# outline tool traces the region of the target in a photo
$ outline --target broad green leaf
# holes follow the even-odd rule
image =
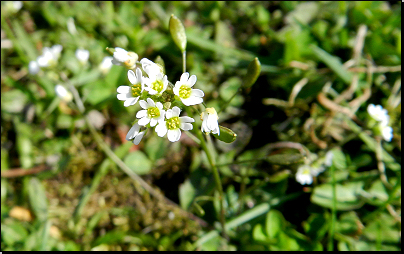
[[[340,216],[338,221],[337,221],[335,230],[340,233],[343,234],[350,235],[354,234],[359,230],[360,220],[358,216],[354,211],[349,211],[351,212],[344,213]]]
[[[15,221],[11,222],[13,223],[7,224],[1,223],[1,232],[2,246],[3,244],[3,240],[6,245],[11,246],[18,242],[21,242],[25,240],[28,235],[28,233],[24,226],[19,222]]]
[[[44,187],[38,179],[33,177],[29,180],[28,185],[28,193],[30,204],[34,213],[39,220],[41,221],[45,221],[48,217],[48,204],[46,195]]]
[[[339,184],[336,184],[336,201],[337,199],[336,208],[338,210],[352,210],[360,208],[365,202],[360,198],[359,194],[363,189],[364,182],[351,182],[343,185]],[[332,186],[331,184],[327,183],[315,187],[311,196],[311,201],[316,204],[324,207],[331,208],[333,207]]]
[[[313,53],[319,60],[323,62],[331,69],[335,72],[337,76],[343,80],[346,84],[350,84],[352,79],[351,74],[347,70],[342,64],[339,58],[336,57],[331,55],[327,52],[320,48],[314,45],[311,45],[310,48],[311,48]]]
[[[275,210],[271,210],[267,213],[266,220],[266,233],[270,239],[276,238],[280,232],[282,232],[283,229],[285,225],[285,220],[283,216],[280,211]]]
[[[172,14],[169,21],[169,29],[172,37],[175,43],[179,48],[182,51],[180,52],[184,52],[186,51],[187,39],[184,27],[182,23],[176,16]]]
[[[187,210],[190,206],[195,197],[196,192],[195,187],[194,187],[189,179],[187,179],[184,183],[179,186],[179,199],[181,207],[185,210]]]
[[[257,57],[252,61],[251,61],[247,69],[247,73],[244,78],[243,83],[243,88],[245,89],[249,88],[255,83],[257,79],[260,74],[261,70],[261,66],[260,62]]]
[[[155,136],[151,136],[145,143],[145,151],[149,158],[153,161],[155,161],[163,157],[166,151],[166,149],[165,140],[159,137]]]
[[[149,173],[152,168],[152,164],[145,154],[141,151],[137,150],[127,155],[124,159],[125,164],[130,168],[136,173],[139,175],[143,175]]]
[[[224,127],[220,125],[219,124],[220,131],[220,135],[214,134],[212,135],[214,136],[218,139],[226,143],[231,143],[235,141],[237,136],[238,135],[231,130],[231,129]]]
[[[268,238],[264,231],[264,229],[262,225],[260,224],[258,224],[254,227],[253,232],[253,237],[255,241],[258,241],[266,243],[268,242]]]

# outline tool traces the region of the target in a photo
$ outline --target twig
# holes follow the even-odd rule
[[[43,164],[41,165],[39,165],[30,169],[17,168],[1,171],[1,177],[7,178],[11,178],[24,176],[34,174],[51,169],[51,167]]]
[[[288,103],[289,107],[292,107],[294,105],[295,99],[297,95],[301,90],[308,82],[308,78],[304,78],[300,80],[294,85],[294,86],[290,95]]]
[[[339,105],[327,98],[324,94],[325,93],[320,92],[317,97],[317,98],[321,105],[332,111],[340,112],[348,116],[352,119],[356,121],[358,121],[357,117],[356,116],[353,112],[350,111],[350,109],[344,107]]]
[[[371,67],[371,71],[374,73],[379,73],[396,72],[400,72],[401,70],[401,65],[399,66],[377,66],[379,67],[373,66]],[[368,71],[368,68],[366,67],[351,67],[353,68],[349,68],[348,71],[353,72],[364,73]]]

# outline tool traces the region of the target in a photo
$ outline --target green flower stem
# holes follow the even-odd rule
[[[334,237],[335,233],[336,217],[336,202],[337,204],[336,195],[336,187],[335,172],[335,168],[333,164],[330,168],[330,173],[332,177],[332,210],[331,223],[330,227],[329,234],[328,251],[333,251],[334,249]]]
[[[215,160],[213,156],[204,139],[202,132],[198,130],[199,131],[196,131],[197,136],[201,142],[200,144],[202,148],[205,152],[207,156],[208,160],[213,172],[216,185],[217,188],[219,192],[220,200],[220,222],[222,226],[222,236],[227,239],[225,224],[225,217],[224,204],[223,206],[224,199],[223,190],[222,186],[218,169],[215,164]]]
[[[183,67],[183,73],[187,72],[186,71],[186,52],[185,49],[182,53]]]
[[[182,209],[177,204],[155,190],[148,184],[138,175],[125,164],[109,147],[95,129],[88,117],[85,113],[85,108],[77,90],[69,81],[67,77],[64,73],[60,73],[62,78],[68,85],[73,94],[76,104],[79,110],[82,114],[87,125],[91,133],[97,144],[112,161],[117,165],[131,178],[137,183],[141,185],[146,191],[156,198],[179,209],[183,213],[192,219],[197,221],[204,227],[208,226],[207,222],[198,217],[193,214]]]
[[[382,141],[380,136],[378,136],[374,139],[376,139],[376,144],[375,151],[377,162],[377,166],[380,173],[380,178],[382,182],[385,186],[386,187],[391,190],[393,188],[391,184],[388,182],[387,177],[385,173],[385,167],[383,162],[382,147]]]

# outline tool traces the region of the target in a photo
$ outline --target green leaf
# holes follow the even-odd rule
[[[1,223],[1,229],[2,249],[3,247],[3,240],[6,245],[11,246],[15,244],[17,242],[22,242],[27,237],[28,233],[27,231],[21,223],[14,221],[10,224],[5,224]]]
[[[124,158],[124,161],[126,165],[139,175],[143,175],[149,173],[152,168],[152,164],[145,154],[141,151],[137,150],[137,151],[131,153]]]
[[[249,88],[255,83],[257,79],[260,74],[261,70],[261,66],[260,62],[257,57],[252,61],[251,61],[248,67],[247,72],[247,73],[244,78],[243,83],[243,88],[245,89]]]
[[[331,69],[335,72],[337,76],[343,80],[346,84],[350,84],[352,79],[351,75],[347,70],[342,64],[339,58],[336,57],[331,55],[327,52],[320,48],[314,45],[309,46],[311,47],[313,53],[319,60],[323,62]]]
[[[169,29],[172,37],[175,43],[179,48],[182,51],[180,52],[185,52],[186,50],[187,40],[185,31],[184,27],[182,23],[176,16],[172,14],[170,18],[169,25]]]
[[[28,183],[28,192],[31,208],[32,206],[33,211],[36,216],[40,221],[44,221],[46,220],[48,216],[48,212],[47,207],[48,209],[47,199],[44,188],[40,181],[36,178],[32,177]]]
[[[302,154],[298,153],[294,154],[278,154],[272,155],[267,157],[266,160],[267,161],[272,164],[283,165],[288,165],[296,163],[301,163],[304,158],[304,156]]]
[[[184,183],[179,186],[179,199],[181,207],[185,210],[187,210],[190,206],[195,197],[196,191],[195,187],[192,184],[189,178]]]
[[[261,224],[258,224],[254,227],[253,232],[253,237],[255,241],[263,242],[266,243],[268,242],[268,238],[265,233],[264,230],[264,229]]]
[[[235,141],[237,136],[238,135],[231,130],[231,129],[224,127],[220,125],[219,124],[220,131],[220,135],[214,134],[212,135],[214,136],[218,139],[226,143],[231,143]]]
[[[271,210],[267,213],[266,220],[266,233],[268,236],[268,237],[272,239],[277,237],[278,235],[282,230],[285,224],[285,221],[283,216],[280,211],[275,210]]]
[[[337,210],[351,210],[360,208],[365,202],[359,197],[359,193],[363,192],[363,188],[364,182],[350,182],[352,183],[347,183],[343,185],[339,184],[336,184],[336,198],[337,202],[336,207]],[[315,187],[311,196],[311,201],[316,204],[324,207],[331,208],[333,207],[332,188],[332,184],[326,183],[328,184],[323,184]]]

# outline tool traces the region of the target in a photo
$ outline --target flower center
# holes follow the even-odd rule
[[[191,94],[191,88],[184,85],[182,85],[179,90],[179,94],[180,98],[185,99],[189,98]]]
[[[156,107],[152,107],[154,108],[148,108],[147,111],[148,116],[151,118],[159,117],[160,115],[160,110]]]
[[[131,87],[132,92],[132,96],[135,97],[139,97],[141,94],[141,85],[140,83],[138,84],[132,85],[132,89]]]
[[[160,93],[163,89],[163,81],[161,80],[156,80],[156,81],[152,83],[152,89]]]
[[[302,173],[305,175],[309,175],[310,173],[310,169],[305,169],[305,171],[304,169]]]
[[[166,123],[167,129],[171,130],[178,129],[180,126],[180,121],[179,117],[173,117],[169,119],[167,119]]]

